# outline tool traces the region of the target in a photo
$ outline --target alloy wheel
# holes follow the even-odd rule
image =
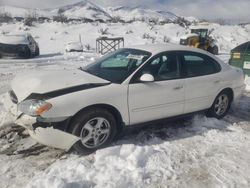
[[[88,121],[83,127],[80,134],[81,141],[84,146],[88,148],[95,148],[103,144],[108,138],[111,132],[111,128],[110,124],[107,119],[106,119],[102,117],[97,117]]]
[[[223,94],[219,96],[216,101],[214,111],[215,109],[215,113],[219,116],[223,115],[227,110],[229,103],[229,99],[227,95],[225,94]]]

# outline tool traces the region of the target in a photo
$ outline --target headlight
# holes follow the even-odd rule
[[[37,100],[31,99],[33,100],[26,100],[18,104],[18,110],[28,115],[33,116],[38,116],[48,111],[52,106],[53,105],[49,103],[42,100]]]

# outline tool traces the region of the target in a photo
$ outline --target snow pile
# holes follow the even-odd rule
[[[249,133],[240,128],[237,124],[233,125],[226,122],[197,116],[188,124],[184,125],[178,124],[171,125],[167,128],[159,129],[152,129],[142,132],[134,137],[129,137],[120,141],[113,146],[96,152],[97,153],[86,157],[82,157],[71,155],[67,160],[59,160],[43,172],[36,175],[26,187],[50,187],[54,188],[83,187],[94,187],[98,188],[107,187],[120,187],[122,188],[133,187],[216,187],[225,186],[230,187],[236,185],[240,187],[247,187],[249,184],[249,175],[250,171],[249,167],[250,161],[249,155],[250,137]]]

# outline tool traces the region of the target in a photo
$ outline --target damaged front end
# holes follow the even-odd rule
[[[28,108],[27,103],[23,104],[18,102],[17,98],[14,92],[10,91],[9,93],[11,101],[16,107],[16,115],[17,117],[14,123],[23,127],[28,130],[29,133],[31,137],[41,144],[55,148],[66,150],[69,150],[76,142],[80,140],[80,138],[67,132],[66,132],[70,117],[54,118],[47,119],[43,118],[38,114],[33,113],[33,111],[28,111],[31,109],[35,111],[32,107]],[[22,112],[25,111],[31,114],[28,115]],[[20,106],[22,110],[21,112],[20,110]],[[42,104],[41,102],[38,104]]]

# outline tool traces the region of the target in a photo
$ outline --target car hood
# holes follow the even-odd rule
[[[12,82],[11,86],[19,102],[22,101],[32,94],[43,94],[55,91],[61,91],[70,88],[78,87],[78,91],[82,89],[78,86],[100,84],[98,85],[105,84],[103,85],[111,83],[108,81],[80,70],[54,70],[52,71],[37,71],[31,72],[27,74],[17,75]]]

